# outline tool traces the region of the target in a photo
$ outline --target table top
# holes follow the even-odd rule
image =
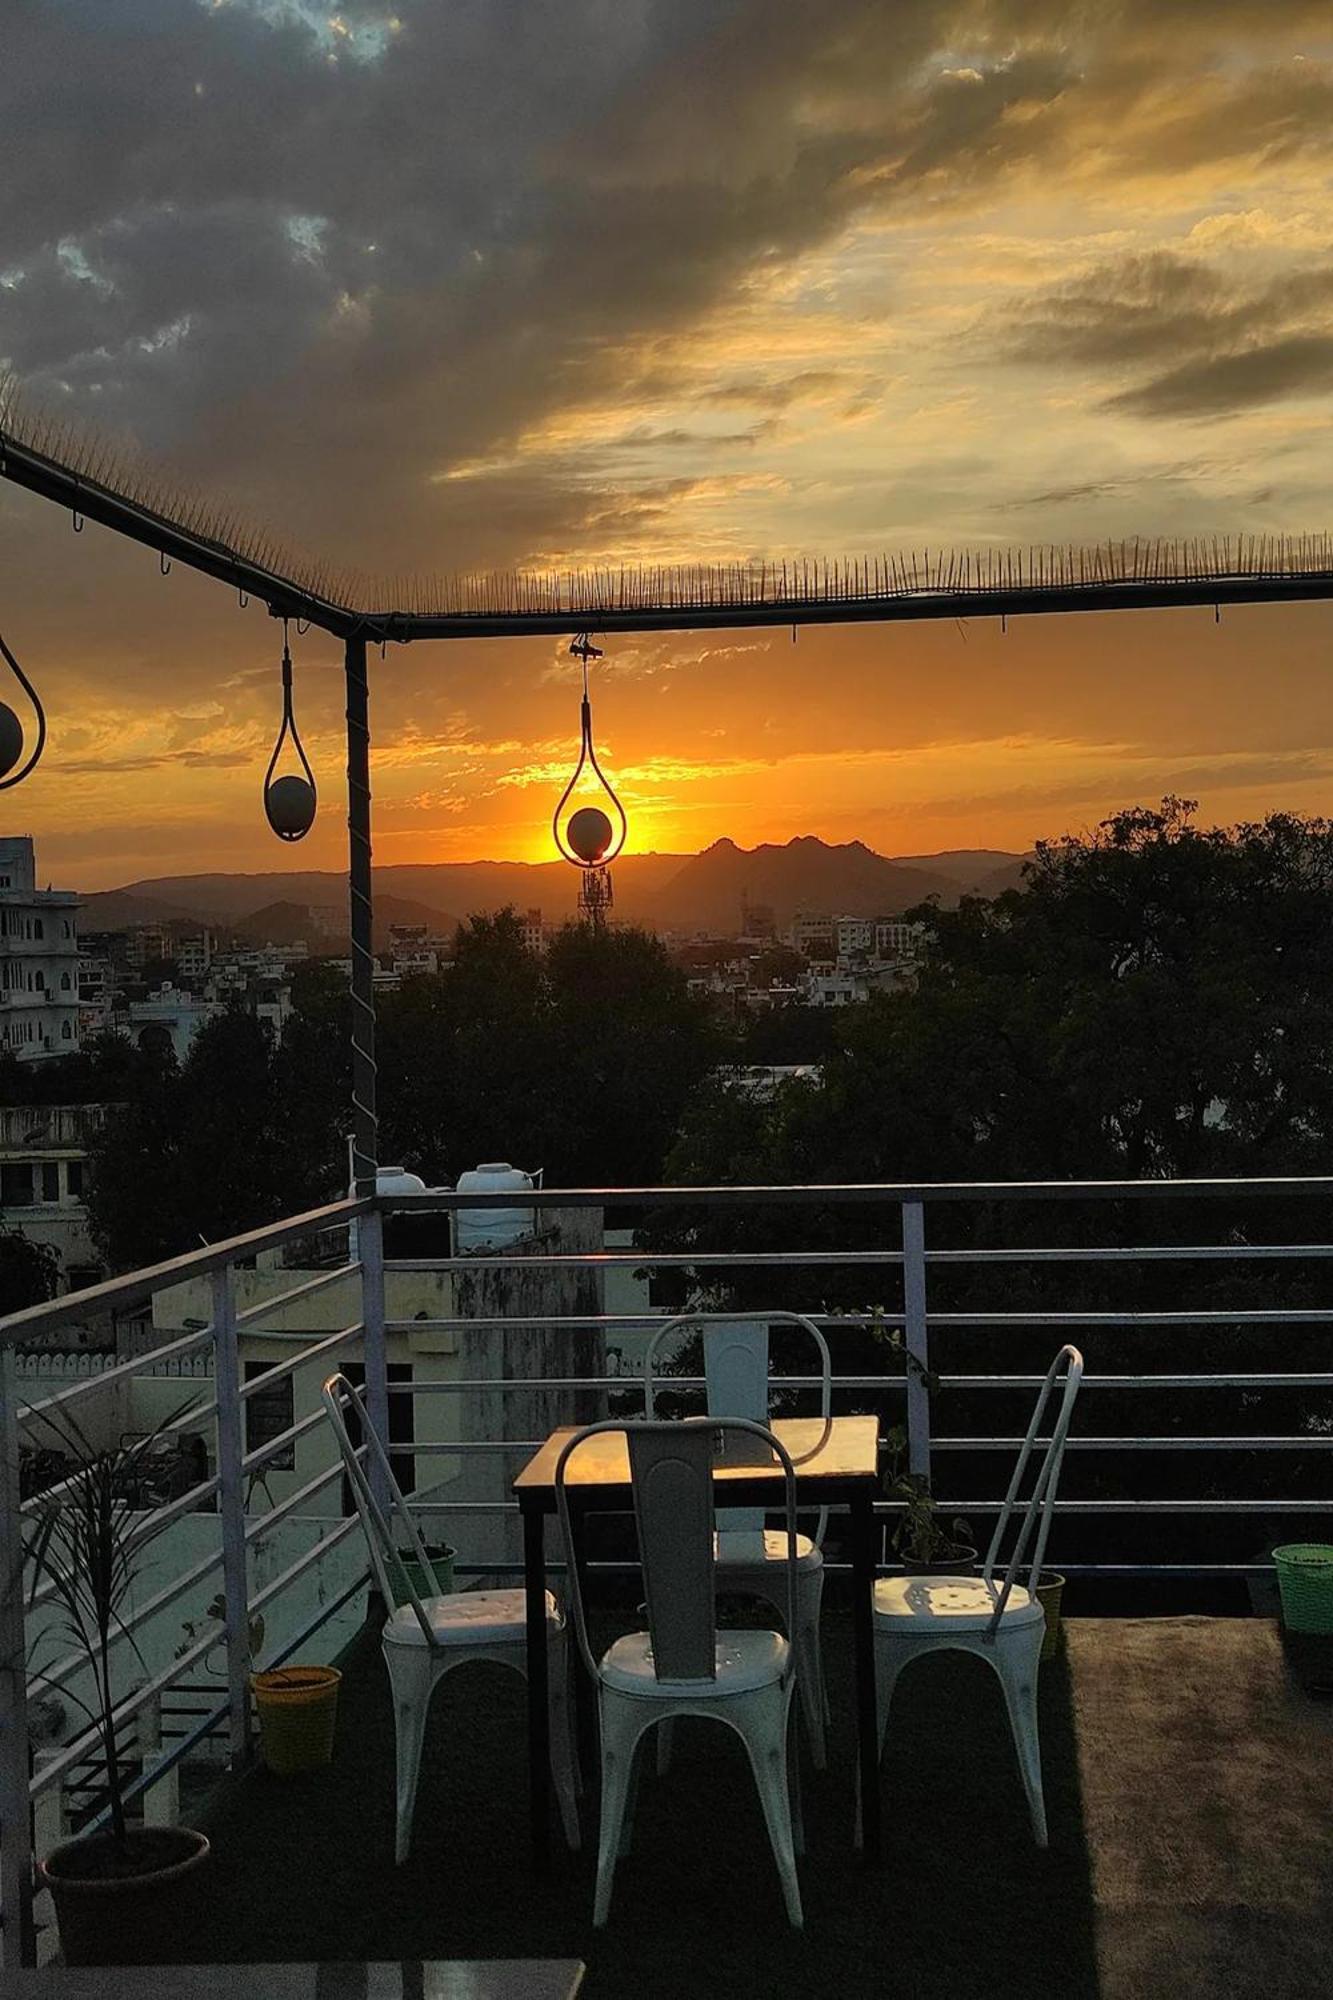
[[[793,1459],[798,1492],[807,1498],[823,1489],[878,1479],[878,1417],[871,1415],[778,1419],[770,1427]],[[630,1471],[624,1430],[610,1430],[593,1435],[571,1458],[565,1471],[569,1489],[630,1490]],[[562,1448],[580,1426],[563,1426],[552,1433],[513,1482],[518,1499],[547,1500],[554,1504],[554,1472]],[[783,1467],[771,1457],[765,1463],[718,1463],[714,1475],[719,1482],[777,1486],[783,1479]]]

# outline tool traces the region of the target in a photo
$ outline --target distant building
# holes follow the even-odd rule
[[[16,1230],[32,1241],[52,1247],[58,1257],[62,1289],[75,1290],[99,1280],[104,1268],[90,1234],[84,1195],[88,1141],[107,1116],[108,1107],[96,1103],[71,1106],[0,1108],[0,1226]]]
[[[795,949],[807,955],[813,951],[826,949],[834,943],[835,926],[833,917],[828,913],[799,912],[794,916],[789,932],[789,941]]]
[[[879,959],[914,958],[920,952],[925,927],[919,923],[910,923],[897,919],[878,919],[875,925],[875,954]]]
[[[875,949],[876,923],[872,918],[845,916],[836,919],[834,931],[838,959],[846,959],[856,956],[869,956]]]
[[[776,923],[773,907],[763,903],[751,903],[747,894],[742,891],[740,912],[742,936],[762,940],[770,940],[776,936]]]
[[[168,982],[149,994],[145,1000],[130,1001],[119,1023],[140,1048],[148,1049],[162,1044],[163,1036],[169,1042],[178,1064],[184,1063],[196,1036],[205,1024],[225,1012],[222,1002],[201,998]]]
[[[131,927],[125,934],[125,955],[128,969],[139,976],[150,963],[171,959],[174,955],[174,945],[170,934],[161,926],[146,925]]]
[[[216,938],[211,931],[204,930],[197,934],[177,939],[169,956],[173,957],[182,979],[201,981],[207,977],[217,948]]]
[[[422,976],[437,972],[439,967],[439,952],[437,942],[431,939],[427,925],[396,925],[389,928],[389,953],[393,973],[399,977]]]
[[[525,948],[539,954],[546,949],[546,935],[541,908],[529,908],[524,914],[521,920],[522,941]]]
[[[0,1044],[21,1060],[33,1061],[70,1054],[79,1046],[79,1009],[77,916],[80,900],[75,893],[36,889],[34,844],[30,837],[0,838]]]

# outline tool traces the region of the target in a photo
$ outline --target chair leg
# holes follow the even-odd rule
[[[826,1733],[827,1701],[823,1678],[820,1617],[822,1598],[823,1573],[821,1569],[815,1573],[814,1587],[799,1586],[797,1609],[797,1629],[794,1639],[797,1664],[797,1694],[815,1768],[822,1771],[827,1767]]]
[[[876,1712],[876,1733],[878,1749],[878,1761],[882,1761],[883,1749],[893,1694],[897,1679],[908,1662],[909,1655],[876,1634],[874,1650]],[[859,1850],[863,1844],[862,1805],[860,1759],[856,1760],[854,1829],[854,1846]]]
[[[789,1711],[789,1721],[786,1737],[793,1845],[796,1856],[801,1859],[805,1853],[805,1831],[804,1827],[798,1720],[798,1713],[794,1704]]]
[[[785,1688],[776,1686],[736,1699],[735,1723],[746,1744],[782,1888],[787,1913],[793,1928],[803,1928],[803,1914],[796,1868],[788,1774],[787,1737],[793,1684],[789,1680]]]
[[[648,1748],[640,1742],[631,1754],[629,1780],[616,1859],[624,1859],[631,1854],[634,1822],[641,1776]]]
[[[552,1773],[567,1844],[574,1853],[581,1849],[581,1832],[577,1800],[579,1789],[578,1763],[574,1744],[569,1682],[570,1664],[567,1634],[562,1632],[553,1637],[548,1651],[550,1734]]]
[[[408,1858],[420,1764],[429,1704],[437,1676],[435,1659],[426,1648],[384,1647],[391,1688],[395,1727],[396,1803],[395,1863],[401,1865]]]
[[[603,1686],[600,1697],[602,1790],[597,1875],[593,1921],[596,1928],[604,1926],[608,1917],[636,1746],[646,1724],[627,1702],[614,1699]]]
[[[1049,1846],[1040,1752],[1037,1695],[1040,1649],[1043,1627],[1039,1624],[1008,1637],[998,1637],[992,1663],[1002,1685],[1036,1845],[1043,1849]]]
[[[670,1767],[673,1750],[673,1740],[674,1724],[670,1718],[657,1725],[656,1733],[656,1769],[659,1777],[667,1775]]]

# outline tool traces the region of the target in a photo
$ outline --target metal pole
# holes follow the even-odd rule
[[[230,1758],[233,1766],[242,1762],[248,1753],[250,1732],[250,1664],[248,1578],[244,1490],[242,1417],[238,1347],[230,1266],[212,1274],[212,1311],[214,1339],[220,1523],[222,1535]]]
[[[902,1218],[905,1345],[908,1358],[906,1378],[906,1406],[910,1472],[929,1479],[931,1470],[931,1423],[929,1394],[924,1377],[929,1366],[924,1223],[924,1204],[910,1201],[902,1203]]]
[[[359,1249],[361,1266],[363,1341],[367,1421],[387,1453],[389,1444],[389,1405],[385,1329],[382,1215],[377,1210],[359,1221]],[[383,1464],[371,1453],[369,1475],[372,1493],[386,1515],[389,1507],[388,1484]]]
[[[345,644],[350,921],[351,943],[353,1166],[354,1191],[359,1197],[376,1193],[377,1142],[372,880],[370,808],[368,686],[365,638],[348,637]]]
[[[29,1797],[30,1763],[26,1699],[27,1681],[22,1524],[16,1406],[16,1372],[13,1346],[0,1345],[0,1917],[4,1921],[0,1947],[4,1969],[36,1965],[32,1909],[32,1847]]]

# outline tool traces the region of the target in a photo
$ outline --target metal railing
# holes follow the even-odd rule
[[[0,1320],[0,1579],[21,1577],[24,1524],[38,1502],[20,1502],[19,1434],[59,1407],[118,1392],[178,1357],[207,1355],[212,1391],[176,1424],[207,1424],[215,1444],[208,1476],[143,1518],[142,1538],[204,1509],[216,1523],[216,1544],[164,1580],[130,1623],[141,1624],[221,1571],[224,1618],[119,1704],[125,1726],[199,1672],[209,1651],[225,1650],[225,1696],[131,1787],[141,1793],[220,1729],[233,1763],[250,1752],[250,1622],[356,1532],[355,1516],[341,1520],[261,1590],[249,1580],[256,1538],[309,1506],[343,1475],[334,1461],[259,1514],[246,1506],[257,1476],[323,1421],[314,1408],[247,1452],[244,1413],[249,1397],[316,1362],[321,1375],[350,1353],[364,1366],[366,1416],[399,1460],[447,1463],[426,1505],[467,1525],[514,1512],[507,1482],[541,1438],[507,1422],[483,1435],[465,1435],[468,1397],[527,1397],[529,1417],[581,1395],[607,1399],[629,1417],[642,1408],[636,1376],[608,1371],[608,1352],[697,1300],[699,1323],[778,1311],[773,1287],[823,1325],[834,1349],[836,1408],[873,1407],[906,1430],[908,1469],[936,1479],[942,1511],[989,1517],[1001,1506],[996,1466],[1017,1449],[1022,1425],[937,1428],[937,1408],[961,1396],[1004,1399],[1036,1391],[1049,1345],[1069,1335],[1105,1346],[1109,1365],[1092,1365],[1058,1513],[1100,1535],[1102,1521],[1333,1516],[1333,1491],[1311,1492],[1303,1470],[1333,1445],[1333,1379],[1321,1331],[1333,1321],[1324,1275],[1333,1241],[1262,1240],[1262,1217],[1295,1202],[1317,1232],[1333,1189],[1333,1177],[1294,1180],[523,1190],[515,1204],[539,1217],[538,1240],[480,1253],[384,1256],[383,1228],[502,1203],[494,1193],[437,1192],[335,1203]],[[86,1735],[29,1769],[25,1613],[20,1592],[0,1591],[0,1907],[6,1961],[31,1956],[29,1805],[81,1764]],[[209,1320],[53,1390],[24,1400],[16,1354],[68,1326],[145,1307],[163,1290],[205,1279],[210,1289]],[[1327,1413],[1281,1428],[1108,1433],[1095,1420],[1098,1395],[1238,1393],[1255,1402],[1279,1390],[1327,1400]],[[1167,1452],[1208,1468],[1235,1456],[1274,1469],[1261,1493],[1195,1490],[1079,1492],[1078,1465],[1155,1466]],[[237,1268],[258,1256],[355,1224],[355,1254],[238,1311]],[[1146,1226],[1126,1235],[1126,1221],[1158,1203],[1198,1202],[1192,1221],[1224,1208],[1233,1241],[1161,1241]],[[1183,1367],[1180,1342],[1224,1328],[1276,1346],[1275,1366]],[[1109,1220],[1077,1242],[1013,1241],[1008,1218],[1031,1202],[1056,1219],[1073,1203]],[[1262,1563],[1121,1560],[1060,1562],[1072,1574],[1244,1577]],[[567,1248],[558,1212],[589,1210],[637,1225],[639,1248]],[[357,1317],[331,1331],[296,1330],[283,1317],[339,1283],[356,1288]],[[386,1311],[386,1288],[434,1273],[450,1308],[433,1317],[395,1318]],[[390,1401],[406,1396],[414,1412],[444,1396],[455,1414],[446,1436],[395,1436]],[[440,1335],[458,1337],[446,1366],[390,1382],[388,1353]],[[272,1330],[296,1347],[250,1383],[242,1379],[242,1343]],[[630,1272],[648,1290],[627,1309],[606,1311],[598,1280]],[[1051,1298],[1051,1283],[1136,1286],[1143,1297]],[[747,1238],[765,1210],[781,1212],[780,1235],[722,1248],[728,1217]],[[1319,1350],[1293,1366],[1280,1344],[1315,1330]],[[363,1585],[362,1573],[290,1643],[297,1645]],[[57,1689],[79,1670],[75,1655],[50,1665],[43,1685]],[[518,1568],[495,1548],[463,1574]],[[482,1495],[462,1474],[491,1460],[495,1473]],[[811,1378],[775,1372],[774,1389],[795,1397]],[[484,1336],[503,1346],[503,1366],[478,1366]],[[983,1218],[994,1237],[967,1241],[959,1219]],[[506,1310],[504,1273],[523,1274],[523,1284]],[[523,1369],[523,1343],[537,1334],[536,1369]],[[1134,1341],[1130,1366],[1115,1365],[1114,1346]],[[674,1388],[701,1389],[698,1374],[678,1374]],[[1279,1301],[1253,1296],[1258,1273]],[[866,1329],[883,1335],[867,1366]],[[1164,1303],[1159,1272],[1179,1275]],[[1237,1208],[1247,1217],[1247,1236],[1235,1241]],[[1242,1279],[1234,1304],[1216,1289]],[[1207,1296],[1186,1302],[1190,1276]]]

